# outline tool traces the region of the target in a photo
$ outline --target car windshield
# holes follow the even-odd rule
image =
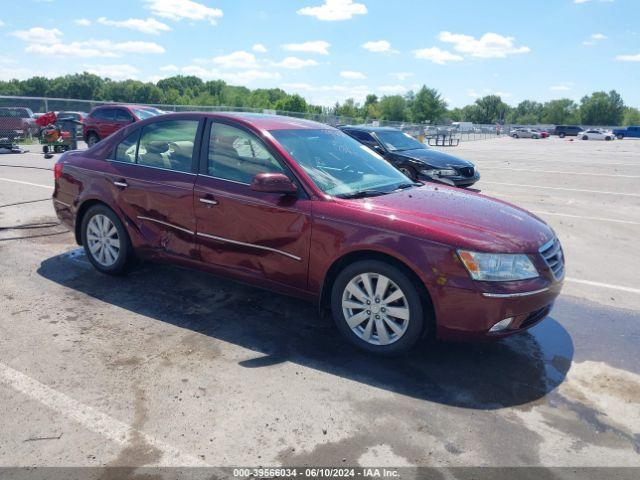
[[[374,195],[380,195],[413,185],[411,181],[377,154],[349,136],[338,130],[321,129],[313,130],[299,129],[301,130],[274,130],[270,132],[273,136],[306,172],[320,189],[327,194],[346,197]]]
[[[156,116],[160,115],[164,113],[157,109],[150,107],[146,107],[148,108],[133,108],[132,110],[139,119],[142,120]]]
[[[411,136],[400,131],[380,131],[375,133],[388,150],[393,151],[400,151],[426,148],[425,145],[419,142]]]

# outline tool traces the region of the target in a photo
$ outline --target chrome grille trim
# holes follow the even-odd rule
[[[564,254],[560,242],[555,236],[554,238],[540,247],[538,251],[551,271],[555,280],[561,280],[564,275]]]

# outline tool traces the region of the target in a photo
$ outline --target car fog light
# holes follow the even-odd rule
[[[511,324],[514,318],[513,317],[509,317],[500,321],[495,324],[490,328],[489,333],[494,333],[507,329]]]

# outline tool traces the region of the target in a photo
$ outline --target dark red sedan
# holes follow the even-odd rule
[[[66,152],[55,166],[54,206],[59,217],[72,228],[92,264],[101,272],[118,275],[127,271],[135,257],[172,262],[216,273],[317,302],[321,308],[329,308],[340,331],[357,346],[379,354],[395,354],[408,350],[425,334],[444,339],[498,338],[529,328],[546,317],[560,291],[564,270],[563,252],[553,230],[539,218],[513,205],[471,192],[441,185],[413,183],[376,153],[339,130],[318,123],[286,117],[248,114],[181,113],[156,117],[132,124],[86,151]]]
[[[121,128],[135,122],[162,114],[163,112],[158,109],[153,107],[123,104],[107,104],[94,107],[89,114],[83,120],[83,139],[90,147],[112,134]]]

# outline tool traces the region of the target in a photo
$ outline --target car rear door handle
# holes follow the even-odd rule
[[[219,203],[216,200],[207,198],[201,198],[198,200],[202,203],[204,203],[210,205],[216,205]]]
[[[125,188],[129,185],[128,184],[126,181],[114,181],[113,184],[118,187]]]

